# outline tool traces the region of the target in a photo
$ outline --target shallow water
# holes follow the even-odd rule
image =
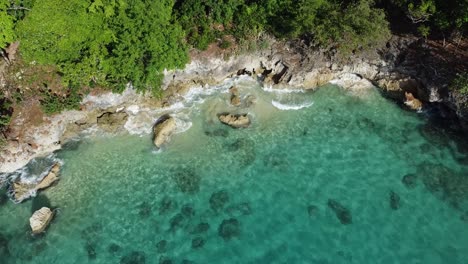
[[[36,198],[17,205],[0,198],[0,263],[429,263],[466,263],[468,256],[468,187],[466,154],[459,152],[456,143],[432,128],[417,114],[405,111],[381,97],[375,89],[359,96],[330,85],[313,92],[279,93],[264,91],[250,80],[239,80],[241,95],[255,94],[257,102],[248,109],[254,123],[249,129],[235,130],[220,124],[215,117],[217,113],[229,110],[227,85],[198,98],[174,115],[193,124],[187,131],[175,135],[166,150],[154,151],[150,136],[127,135],[90,137],[56,154],[64,163],[58,185],[40,193]],[[55,219],[45,235],[33,239],[29,233],[28,220],[33,210],[43,205],[59,208]]]

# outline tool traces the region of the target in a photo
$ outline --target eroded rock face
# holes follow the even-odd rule
[[[223,114],[219,114],[218,117],[221,122],[234,128],[245,128],[249,127],[251,123],[250,119],[247,114],[233,114],[225,113]]]
[[[128,114],[122,111],[120,112],[107,112],[103,113],[97,117],[97,122],[98,126],[105,130],[109,132],[113,132],[124,125],[126,122],[128,118]]]
[[[54,214],[52,210],[47,207],[43,207],[35,212],[29,220],[31,229],[33,234],[38,234],[44,232],[47,227],[50,223],[53,218]]]
[[[154,135],[154,144],[157,148],[161,148],[163,145],[169,141],[176,128],[176,123],[174,118],[168,115],[165,115],[160,118],[159,118],[155,124],[153,129]]]

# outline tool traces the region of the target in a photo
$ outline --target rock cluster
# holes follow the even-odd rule
[[[21,202],[29,198],[37,193],[37,191],[45,189],[49,187],[59,180],[58,174],[60,169],[60,164],[56,163],[52,167],[48,173],[40,182],[36,184],[24,183],[19,180],[12,183],[11,188],[11,192],[13,199],[17,202]]]
[[[34,212],[34,213],[29,220],[31,229],[33,234],[38,234],[44,232],[47,227],[50,223],[53,218],[54,214],[52,210],[50,208],[46,207],[42,207],[42,208]]]

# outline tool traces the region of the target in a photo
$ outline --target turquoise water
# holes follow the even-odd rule
[[[216,113],[231,109],[228,105],[228,95],[225,90],[216,91],[200,103],[185,110],[192,123],[190,129],[173,137],[168,147],[162,151],[154,151],[150,136],[126,135],[89,137],[56,154],[64,163],[59,184],[43,192],[34,199],[16,205],[3,199],[0,206],[0,263],[426,263],[467,263],[468,257],[468,211],[468,176],[467,155],[459,150],[459,145],[444,134],[439,132],[417,114],[405,111],[381,97],[375,89],[359,97],[335,86],[326,86],[314,92],[288,94],[265,92],[250,82],[238,84],[242,94],[253,93],[257,98],[257,104],[247,109],[253,121],[249,129],[235,130],[216,122]],[[59,208],[56,217],[44,236],[32,238],[29,232],[28,220],[33,209],[44,204]],[[280,110],[272,105],[272,100],[282,105],[309,106],[298,110]]]

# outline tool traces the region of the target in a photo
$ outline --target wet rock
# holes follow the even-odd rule
[[[197,237],[192,240],[192,248],[197,249],[203,247],[205,243],[205,240],[204,239],[200,237]]]
[[[145,264],[146,262],[146,257],[144,252],[138,251],[132,251],[130,254],[125,256],[121,258],[120,263],[121,264]]]
[[[126,112],[122,111],[120,112],[105,112],[98,116],[97,117],[97,122],[98,126],[106,131],[110,132],[114,132],[125,124],[128,118],[128,114]]]
[[[405,104],[411,109],[417,111],[421,110],[423,106],[422,102],[418,99],[414,97],[412,93],[406,92],[405,93],[405,97],[406,99]]]
[[[174,173],[173,178],[174,178],[177,185],[180,190],[185,193],[194,193],[198,192],[200,187],[201,178],[198,174],[197,175],[193,169],[186,168],[178,170]]]
[[[316,216],[318,212],[318,207],[314,205],[310,205],[307,207],[307,211],[310,218],[312,218],[316,217]]]
[[[166,240],[160,240],[156,245],[156,249],[158,253],[163,253],[167,251],[167,247],[168,243]]]
[[[417,183],[417,178],[418,180],[417,174],[406,174],[402,179],[402,183],[408,188],[412,189],[416,187]]]
[[[139,208],[139,216],[142,218],[146,218],[150,216],[152,210],[152,206],[147,202],[144,202],[140,204],[138,208]]]
[[[241,203],[229,206],[226,209],[226,211],[229,215],[238,217],[252,214],[252,210],[249,203],[245,202],[243,203]]]
[[[159,260],[159,264],[172,264],[173,262],[170,258],[162,256],[161,256]]]
[[[119,244],[111,243],[108,247],[108,252],[112,254],[114,254],[121,251],[122,250],[121,246],[117,245]]]
[[[88,257],[88,259],[92,260],[96,259],[97,255],[95,248],[95,245],[91,243],[88,242],[85,247]]]
[[[54,215],[53,211],[46,207],[42,207],[42,208],[36,211],[29,220],[31,229],[33,234],[38,234],[44,232],[45,230],[52,220]]]
[[[352,216],[350,210],[345,207],[341,204],[335,200],[331,199],[328,199],[328,203],[327,204],[329,208],[333,211],[338,219],[343,225],[347,225],[352,223]]]
[[[218,115],[218,119],[224,124],[228,125],[234,128],[245,128],[249,127],[251,122],[250,119],[247,114],[238,114],[222,113]]]
[[[207,232],[209,230],[210,226],[208,223],[203,222],[198,224],[190,230],[190,234],[198,234]]]
[[[223,239],[227,241],[233,239],[231,238],[238,237],[240,234],[241,228],[240,223],[237,219],[233,218],[230,219],[224,220],[223,220],[218,229],[218,235],[222,237]]]
[[[159,148],[169,141],[176,128],[176,123],[174,118],[168,115],[164,115],[157,120],[153,128],[154,135],[154,139],[153,139],[155,147]]]
[[[195,215],[195,211],[191,205],[185,204],[187,205],[185,205],[181,208],[181,212],[185,217],[189,218],[194,216]]]
[[[212,209],[215,211],[219,211],[223,209],[225,205],[225,204],[229,202],[229,194],[224,190],[220,190],[222,191],[215,192],[212,194],[209,201],[211,209]]]
[[[256,104],[257,100],[257,98],[253,95],[248,95],[245,99],[245,107],[250,107]]]
[[[159,207],[159,214],[162,215],[163,215],[175,209],[177,206],[176,202],[169,197],[165,196],[162,200]]]
[[[239,91],[237,87],[233,86],[229,89],[229,90],[231,97],[230,102],[231,100],[231,105],[236,106],[240,106],[241,103]]]
[[[400,200],[400,196],[396,193],[394,191],[390,191],[389,197],[390,199],[390,208],[394,210],[395,210],[399,209],[401,205]]]

